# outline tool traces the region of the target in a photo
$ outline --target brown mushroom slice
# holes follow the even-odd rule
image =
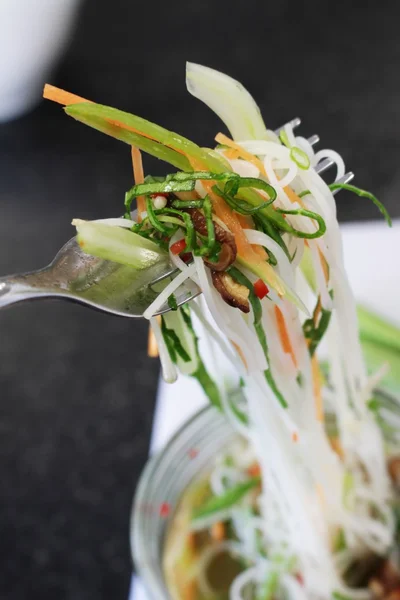
[[[211,273],[214,286],[220,294],[224,301],[231,306],[240,309],[243,313],[248,313],[250,309],[249,300],[249,289],[243,285],[234,280],[228,273],[212,270]]]
[[[400,456],[396,456],[391,458],[390,458],[388,462],[388,470],[391,478],[393,482],[396,486],[400,488]]]
[[[221,250],[217,262],[212,262],[205,258],[204,261],[209,268],[216,271],[224,271],[235,261],[237,253],[237,249],[234,237],[232,233],[222,227],[218,223],[214,222],[215,236],[216,240],[221,244]],[[191,216],[195,229],[202,235],[207,236],[207,223],[205,218],[199,209],[188,209],[187,211]]]

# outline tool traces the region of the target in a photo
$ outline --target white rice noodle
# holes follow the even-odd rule
[[[224,541],[216,545],[209,546],[205,549],[196,560],[196,567],[198,575],[198,582],[201,594],[209,598],[214,597],[219,591],[214,589],[208,580],[207,575],[208,569],[213,559],[219,554],[226,552],[234,556],[242,556],[240,552],[240,547],[236,542],[228,541]]]
[[[253,164],[247,161],[239,159],[227,159],[231,166],[233,171],[239,175],[243,177],[251,177],[258,178],[260,174],[259,169]]]
[[[189,278],[195,273],[196,269],[195,265],[193,264],[186,267],[186,270],[184,270],[171,281],[150,305],[143,314],[144,317],[148,319],[152,317],[164,304],[168,299],[168,297],[172,294]]]
[[[202,290],[208,307],[214,319],[219,325],[221,329],[230,341],[235,343],[240,347],[248,367],[254,370],[266,368],[264,357],[260,354],[254,355],[252,349],[256,343],[255,335],[246,327],[241,317],[238,318],[237,310],[230,307],[223,301],[213,287],[211,283],[203,261],[200,257],[194,257],[194,263],[196,266]],[[229,311],[233,311],[232,319],[229,318]]]
[[[205,316],[203,312],[198,305],[197,301],[193,301],[190,306],[196,316],[209,335],[221,349],[224,354],[236,368],[237,366],[237,358],[230,347],[226,343],[222,336],[220,334],[217,327],[210,323]]]
[[[287,123],[284,128],[284,130],[287,136],[289,143],[290,146],[292,147],[296,145],[296,140],[293,131],[293,127],[288,123]]]
[[[228,399],[228,394],[231,392],[224,386],[220,391],[221,402],[224,413],[234,429],[243,437],[247,440],[249,437],[248,426],[243,424],[233,411]]]
[[[309,600],[309,597],[306,593],[304,585],[301,585],[299,581],[295,577],[291,575],[283,575],[281,582],[281,587],[287,600]]]
[[[277,266],[280,276],[291,289],[295,290],[295,284],[293,274],[293,269],[292,269],[287,256],[278,243],[266,234],[262,232],[250,229],[245,229],[244,232],[248,241],[252,244],[257,244],[265,247],[273,252],[277,260]]]
[[[162,370],[164,380],[168,383],[172,383],[176,381],[177,377],[177,371],[175,366],[172,362],[167,348],[164,341],[161,330],[156,318],[150,318],[150,323],[157,343],[159,354]]]
[[[327,149],[318,151],[315,155],[315,164],[318,164],[322,160],[328,158],[332,160],[337,166],[337,171],[335,181],[343,177],[345,173],[345,165],[343,160],[339,153],[333,150]]]
[[[272,142],[260,140],[247,140],[238,142],[239,145],[247,151],[257,156],[268,156],[271,160],[275,158],[277,159],[290,160],[290,150],[283,145]]]
[[[279,183],[280,187],[284,188],[290,185],[298,174],[299,169],[297,164],[291,159],[289,162],[281,160],[276,160],[272,162],[273,171],[278,172],[276,176]],[[282,177],[280,176],[282,171],[287,170],[287,173]],[[279,173],[279,178],[277,176]]]
[[[230,589],[229,596],[230,600],[246,600],[245,589],[248,585],[252,583],[256,583],[257,579],[258,567],[251,567],[237,576],[232,583]]]
[[[322,266],[320,257],[318,253],[317,247],[314,240],[309,240],[309,247],[312,259],[316,281],[318,289],[318,292],[321,298],[321,303],[323,308],[328,311],[332,310],[332,300],[330,296]]]
[[[169,250],[169,257],[171,262],[175,266],[183,272],[184,272],[188,265],[182,260],[178,254],[174,254]],[[171,238],[169,245],[169,249],[175,243],[180,240],[184,238],[181,232],[177,231]],[[196,272],[191,275],[192,282],[193,280],[199,286],[199,282]]]

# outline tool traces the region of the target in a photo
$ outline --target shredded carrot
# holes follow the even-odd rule
[[[299,437],[297,432],[293,432],[292,435],[292,441],[296,443],[298,442]]]
[[[239,355],[246,369],[248,369],[247,361],[246,360],[242,350],[238,344],[231,340],[231,342],[233,346]]]
[[[195,580],[192,580],[185,584],[183,592],[183,597],[182,595],[183,600],[196,600],[197,596],[197,585]]]
[[[324,420],[323,406],[321,386],[321,376],[318,361],[316,355],[314,354],[311,361],[313,385],[316,413],[317,420],[321,422]]]
[[[325,508],[326,504],[326,498],[324,490],[321,484],[317,482],[316,487],[316,491],[320,502]]]
[[[239,157],[239,152],[238,150],[233,148],[225,149],[223,153],[225,157],[231,160],[238,159]]]
[[[335,437],[336,438],[330,438],[330,444],[332,448],[341,459],[345,458],[344,457],[344,452],[343,448],[339,439]]]
[[[287,186],[284,189],[285,192],[289,198],[289,200],[293,203],[297,202],[299,205],[304,206],[304,205],[301,199],[294,191],[291,187]]]
[[[240,224],[243,229],[254,229],[254,223],[251,217],[246,215],[244,215],[237,213],[237,217]]]
[[[276,304],[274,307],[275,315],[277,322],[279,334],[281,342],[284,352],[291,355],[293,362],[296,367],[298,366],[297,360],[291,343],[288,332],[285,320],[281,310]]]
[[[47,99],[66,106],[69,105],[84,103],[93,103],[86,99],[72,93],[68,92],[56,87],[49,84],[45,84],[43,92],[43,98]]]
[[[224,523],[220,521],[213,524],[211,528],[211,536],[214,541],[222,542],[225,538],[225,533],[226,535]]]
[[[148,348],[147,352],[149,357],[153,358],[157,358],[159,355],[158,347],[156,339],[153,331],[151,327],[151,325],[149,325],[148,338]],[[157,320],[160,325],[161,321],[161,316],[156,316]]]
[[[194,551],[196,547],[196,534],[192,531],[188,533],[187,538],[187,544],[190,549],[190,550]]]
[[[134,179],[136,185],[144,183],[144,173],[142,160],[142,156],[140,150],[134,146],[132,146],[131,151]],[[146,210],[145,198],[143,195],[137,197],[136,202],[137,200],[138,220],[140,223],[142,219],[141,214]]]
[[[314,316],[314,325],[317,326],[318,318],[320,314],[322,309],[321,300],[320,296],[318,296],[318,300],[314,313],[313,318]],[[310,341],[312,340],[308,340],[308,343],[312,342]]]
[[[247,469],[247,473],[252,477],[257,477],[261,475],[261,469],[259,464],[255,462]]]
[[[319,259],[321,263],[325,279],[326,283],[328,283],[329,279],[329,269],[328,264],[326,260],[319,247],[318,246],[318,251]]]
[[[267,175],[266,174],[265,168],[261,160],[252,154],[248,152],[239,145],[222,133],[218,133],[215,139],[218,143],[225,145],[237,151],[239,156],[244,159],[256,166],[263,175]]]
[[[210,181],[201,181],[205,190],[209,195],[212,201],[214,211],[217,217],[222,220],[234,236],[239,257],[249,263],[258,267],[267,281],[280,295],[284,295],[284,290],[279,282],[276,274],[270,264],[266,262],[268,255],[261,246],[256,252],[253,246],[249,243],[245,234],[237,213],[231,210],[222,198],[212,190],[214,182]],[[194,170],[204,170],[206,167],[199,161],[189,156],[188,158]]]

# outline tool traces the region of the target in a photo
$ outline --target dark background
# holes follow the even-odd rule
[[[123,599],[127,597],[131,573],[128,532],[131,498],[147,453],[158,374],[158,362],[146,358],[147,324],[109,317],[72,305],[52,302],[17,306],[0,314],[0,597],[12,599]],[[220,69],[242,81],[258,100],[268,125],[274,127],[295,116],[302,116],[305,136],[318,132],[325,146],[339,150],[360,186],[376,191],[394,215],[400,216],[397,194],[400,141],[400,52],[397,2],[321,3],[281,0],[258,2],[172,2],[160,4],[122,0],[85,0],[70,48],[52,78],[52,83],[102,103],[129,110],[209,145],[221,125],[207,108],[187,94],[184,79],[186,58]],[[29,270],[46,264],[72,232],[71,217],[94,218],[121,214],[124,192],[132,182],[129,148],[68,119],[58,106],[43,102],[35,111],[17,121],[0,126],[0,273]],[[374,206],[342,192],[338,201],[341,221],[380,218]],[[147,169],[164,169],[149,160]]]

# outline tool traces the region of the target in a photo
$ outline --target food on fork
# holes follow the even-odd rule
[[[398,543],[398,498],[391,474],[397,471],[399,435],[399,406],[382,420],[374,390],[384,373],[382,369],[368,377],[360,346],[356,307],[344,266],[341,239],[333,192],[343,188],[373,201],[390,224],[390,217],[375,196],[343,181],[345,170],[341,156],[332,150],[314,151],[313,146],[288,123],[277,133],[267,129],[257,105],[241,84],[215,70],[187,63],[187,85],[190,92],[213,109],[223,120],[231,135],[217,134],[215,148],[202,148],[182,136],[126,112],[97,104],[47,85],[44,96],[63,105],[68,116],[131,145],[135,184],[125,195],[125,217],[94,222],[75,220],[78,242],[86,253],[144,269],[155,256],[168,254],[180,275],[161,286],[158,296],[143,314],[151,322],[166,381],[174,382],[178,371],[197,378],[212,403],[225,413],[244,440],[245,447],[217,458],[212,473],[204,484],[207,489],[185,523],[185,540],[204,535],[195,563],[189,560],[187,552],[174,554],[173,544],[167,547],[166,563],[172,574],[185,564],[185,584],[192,590],[186,594],[178,586],[173,598],[220,598],[265,600],[281,598],[355,600],[380,596],[393,599],[400,588],[394,549]],[[200,353],[194,322],[201,322],[211,344],[217,344],[234,365],[244,397],[233,401],[222,382],[213,380]],[[221,597],[212,589],[204,593],[204,576],[211,550],[217,554],[223,549],[236,560],[235,577]],[[169,163],[175,170],[164,177],[144,176],[140,150]],[[175,292],[181,285],[201,287],[202,297],[177,310]],[[336,180],[329,186],[316,171],[326,158],[336,165]],[[172,310],[158,321],[154,316],[167,299]],[[390,586],[377,567],[395,571]],[[325,365],[321,361],[321,341],[326,342]],[[137,219],[132,222],[133,201],[137,202]],[[186,536],[189,528],[195,537]]]

